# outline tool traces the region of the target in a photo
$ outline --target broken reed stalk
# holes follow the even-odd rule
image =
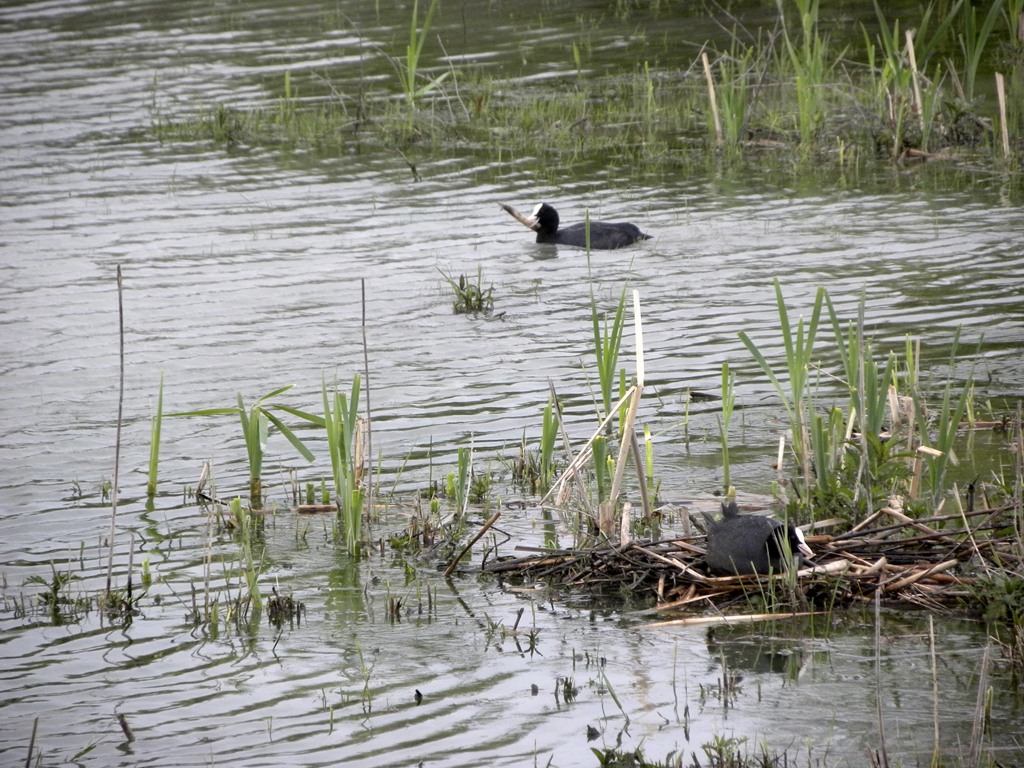
[[[919,71],[917,66],[915,50],[913,40],[914,31],[908,28],[905,32],[906,43],[911,69],[912,81],[916,106],[918,115],[920,129],[923,136],[926,135],[924,109],[919,80]]]
[[[373,473],[374,460],[372,448],[372,427],[370,397],[370,383],[368,363],[368,350],[366,328],[366,303],[365,278],[361,278],[361,300],[362,308],[361,319],[364,365],[364,372],[366,407],[366,436],[367,454],[370,464],[366,479],[367,499],[366,508],[368,512],[373,509],[373,494],[374,490]]]
[[[447,578],[452,574],[462,558],[472,547],[497,521],[502,513],[499,509],[491,516],[474,536],[452,560],[446,568],[444,572],[444,577]]]
[[[569,480],[575,476],[579,468],[588,461],[591,455],[590,449],[594,441],[603,434],[608,423],[618,415],[618,409],[634,395],[632,386],[609,411],[598,427],[577,455],[563,471],[559,478],[542,498],[539,505],[543,506],[545,502]]]
[[[720,148],[724,146],[723,132],[717,102],[715,87],[708,57],[706,51],[701,51],[701,58],[709,93],[709,100],[712,114],[717,146]]]
[[[124,328],[123,305],[123,288],[121,267],[119,263],[117,267],[116,277],[118,296],[119,340],[119,387],[118,410],[115,440],[115,449],[113,479],[111,489],[111,517],[109,535],[109,548],[106,587],[106,592],[109,597],[112,590],[112,576],[115,530],[117,512],[118,496],[119,465],[123,411],[124,385]]]
[[[122,713],[117,713],[116,717],[122,730],[127,742],[131,743],[135,741],[135,736],[130,726],[127,721],[126,716]]]
[[[1000,117],[1001,139],[1003,156],[1005,160],[1010,160],[1010,148],[1008,131],[1006,101],[1004,77],[1002,73],[996,72],[995,76],[999,113]],[[1022,19],[1024,19],[1024,14],[1022,14]]]

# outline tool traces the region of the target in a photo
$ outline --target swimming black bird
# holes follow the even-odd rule
[[[708,524],[706,562],[714,572],[733,574],[764,574],[770,571],[778,573],[786,567],[787,548],[795,563],[798,568],[804,556],[813,558],[813,553],[805,542],[802,532],[792,525],[785,525],[776,519],[757,514],[741,515],[734,500],[722,506],[723,519],[717,522],[705,513]]]
[[[572,246],[583,248],[587,246],[587,223],[576,224],[563,228],[559,228],[559,215],[554,207],[546,203],[540,203],[534,209],[530,218],[525,217],[513,208],[504,204],[500,204],[502,208],[519,220],[523,224],[537,233],[536,242]],[[590,249],[616,249],[628,246],[642,240],[651,239],[651,236],[644,233],[634,224],[625,222],[614,223],[591,221],[589,225],[590,239]]]

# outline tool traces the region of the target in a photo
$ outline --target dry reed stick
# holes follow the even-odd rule
[[[997,95],[1000,119],[1001,135],[1002,147],[1004,159],[1009,159],[1010,155],[1010,149],[1008,129],[1006,101],[1004,77],[1002,73],[997,72],[995,75]]]
[[[685,626],[734,625],[749,624],[764,621],[774,621],[807,617],[827,613],[822,611],[811,611],[807,612],[746,614],[732,616],[728,615],[691,617],[681,619],[650,623],[647,627]]]
[[[706,51],[701,51],[701,58],[709,92],[709,98],[716,137],[716,141],[719,148],[724,147],[724,141],[715,88],[709,61]]]
[[[910,575],[881,586],[881,590],[885,592],[892,592],[912,585],[932,575],[948,570],[957,566],[960,561],[953,559],[934,565],[929,568],[917,571]]]
[[[472,547],[497,521],[501,515],[501,511],[497,510],[485,523],[481,528],[464,547],[453,559],[446,568],[444,575],[447,579],[455,569],[462,558]]]
[[[123,412],[124,388],[124,327],[123,304],[123,288],[121,267],[118,263],[116,277],[118,296],[119,334],[119,387],[118,410],[115,441],[115,450],[113,480],[111,488],[111,518],[109,536],[109,548],[106,584],[106,590],[108,597],[112,590],[112,573],[118,497],[119,466]]]
[[[905,32],[906,44],[911,68],[913,88],[915,97],[915,104],[917,108],[920,129],[923,136],[925,133],[925,128],[923,102],[921,95],[919,79],[919,71],[917,66],[915,50],[913,40],[913,30],[907,29]]]

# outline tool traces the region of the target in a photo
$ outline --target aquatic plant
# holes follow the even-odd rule
[[[160,446],[161,429],[163,413],[163,399],[164,379],[163,372],[161,372],[156,411],[151,420],[150,451],[148,470],[147,495],[152,498],[156,493]]]
[[[964,61],[962,91],[963,98],[969,102],[974,99],[977,76],[983,53],[1002,12],[1003,0],[996,0],[991,4],[985,17],[979,26],[977,19],[978,10],[973,3],[960,1],[960,28],[957,37]]]
[[[454,295],[453,304],[453,313],[458,314],[481,314],[488,315],[492,314],[494,307],[494,288],[493,283],[486,291],[482,287],[482,265],[478,265],[476,284],[461,273],[457,281],[450,275],[437,268],[451,288]]]
[[[790,420],[793,448],[805,487],[811,485],[811,455],[809,442],[807,410],[808,384],[812,351],[817,333],[825,291],[820,286],[817,292],[810,319],[805,328],[802,315],[797,323],[795,336],[779,281],[774,277],[773,282],[775,289],[781,330],[783,338],[790,392],[787,394],[774,370],[759,349],[743,330],[738,335],[782,398]]]
[[[542,415],[542,420],[538,486],[537,490],[542,494],[546,493],[554,481],[555,472],[554,449],[560,422],[560,412],[556,403],[553,391],[549,396]]]
[[[326,379],[322,381],[324,417],[315,421],[323,425],[326,431],[331,462],[336,502],[345,545],[349,553],[358,554],[361,542],[361,528],[364,502],[362,485],[363,463],[362,443],[358,412],[360,391],[360,376],[355,374],[348,399],[339,389],[336,382],[329,394]]]
[[[599,414],[599,420],[611,415],[613,391],[616,376],[625,318],[626,287],[623,287],[610,327],[606,316],[602,325],[594,295],[591,288],[591,316],[593,332],[593,347],[603,409]]]
[[[719,139],[719,145],[734,151],[738,149],[744,136],[749,117],[751,89],[749,81],[755,61],[755,49],[751,46],[742,47],[734,36],[732,47],[728,54],[721,55],[717,62],[719,78],[717,84],[717,103],[722,133]]]
[[[870,341],[864,338],[864,319],[865,297],[862,291],[856,321],[848,324],[845,332],[830,297],[826,295],[825,299],[849,395],[847,410],[850,429],[856,422],[859,435],[860,461],[852,484],[855,501],[862,493],[865,503],[871,503],[873,480],[881,474],[883,458],[891,455],[878,444],[882,438],[891,392],[896,383],[897,359],[892,351],[887,357],[885,368],[880,375]],[[833,486],[833,478],[843,454],[842,449],[851,431],[841,432],[841,414],[838,418],[832,417],[827,434],[822,430],[823,424],[818,424],[814,438],[818,441],[816,451],[816,466],[820,467],[818,487],[822,490]],[[822,442],[828,438],[838,449],[829,450]]]
[[[784,27],[784,43],[795,77],[798,122],[800,137],[800,147],[806,151],[810,149],[825,113],[823,97],[826,73],[825,55],[827,50],[825,41],[818,32],[818,22],[819,0],[795,0],[800,17],[801,31],[800,45],[796,45],[789,33],[788,28]]]
[[[722,365],[721,387],[722,391],[722,412],[718,423],[719,427],[720,442],[722,451],[723,481],[724,490],[728,493],[730,486],[729,457],[729,427],[735,403],[735,379],[727,362]]]
[[[250,502],[254,508],[262,507],[262,466],[271,424],[277,429],[307,461],[313,462],[314,456],[299,438],[273,411],[279,410],[307,421],[317,422],[317,417],[295,408],[279,403],[265,402],[292,389],[294,385],[288,385],[272,391],[259,398],[247,409],[240,393],[237,396],[237,405],[233,407],[202,409],[168,414],[168,417],[199,417],[229,415],[238,416],[247,453],[250,478]]]
[[[405,98],[407,114],[407,129],[411,132],[415,124],[418,100],[436,89],[452,73],[448,70],[420,85],[420,61],[423,47],[430,30],[435,13],[439,4],[439,0],[432,0],[421,27],[416,29],[419,22],[418,5],[419,0],[413,0],[409,40],[404,61],[399,59],[390,59],[396,68]]]
[[[972,377],[967,377],[958,395],[954,398],[952,381],[948,379],[943,389],[941,403],[937,414],[931,414],[927,407],[924,394],[918,389],[912,391],[915,416],[920,444],[919,453],[923,455],[929,476],[929,486],[933,504],[938,504],[945,490],[943,483],[947,468],[956,461],[953,451],[953,444],[962,421],[973,387]],[[953,338],[950,354],[949,368],[953,370],[960,334],[959,327]]]
[[[448,497],[454,501],[456,520],[460,520],[465,514],[470,495],[470,486],[472,475],[472,448],[459,448],[457,452],[457,467],[456,472],[448,474],[447,481]]]
[[[38,575],[28,577],[25,581],[25,585],[38,585],[44,588],[36,597],[39,605],[43,608],[50,623],[55,626],[61,625],[69,621],[78,621],[88,610],[88,601],[71,595],[69,589],[70,584],[80,578],[68,571],[59,571],[52,562],[51,569],[52,576],[49,581]]]
[[[254,621],[258,621],[259,615],[262,610],[262,599],[259,584],[259,577],[261,570],[262,556],[257,560],[254,547],[256,531],[261,519],[250,512],[239,497],[235,497],[230,504],[231,519],[235,521],[240,544],[240,560],[239,565],[244,577],[246,589],[246,598],[235,602],[233,614],[239,621],[250,615],[250,610]]]
[[[269,100],[244,108],[228,104],[200,105],[183,116],[154,113],[153,129],[159,140],[209,140],[222,147],[242,143],[290,147],[302,144],[322,150],[359,145],[406,153],[413,139],[419,153],[449,154],[453,147],[490,151],[496,158],[536,150],[538,133],[543,134],[541,168],[552,174],[581,159],[624,159],[639,173],[681,164],[707,164],[706,143],[689,140],[709,134],[731,163],[741,159],[740,148],[800,147],[800,158],[847,164],[852,153],[869,156],[881,151],[892,160],[906,159],[906,151],[935,152],[947,147],[977,148],[990,133],[989,120],[998,117],[992,107],[977,99],[979,74],[991,66],[1008,70],[1006,152],[1009,168],[1019,148],[1021,45],[996,47],[1001,18],[1015,40],[1022,0],[1000,0],[980,9],[965,1],[925,3],[909,35],[908,19],[888,20],[876,2],[879,32],[863,31],[865,53],[858,62],[843,52],[833,55],[819,19],[820,0],[779,3],[780,11],[795,7],[798,19],[783,25],[781,43],[774,33],[743,40],[734,32],[726,51],[706,50],[704,79],[692,66],[679,77],[676,68],[659,69],[655,57],[632,61],[620,71],[585,72],[582,66],[588,43],[574,43],[572,65],[578,74],[572,88],[515,89],[484,67],[457,73],[451,68],[432,78],[423,74],[426,38],[432,33],[440,0],[433,0],[423,16],[413,2],[404,56],[384,55],[398,76],[402,98],[367,94],[361,84],[354,95],[317,72],[307,81],[288,71]],[[450,82],[457,87],[447,119],[422,122],[423,101]],[[770,136],[770,144],[743,139]],[[947,92],[951,82],[958,90],[953,98]]]

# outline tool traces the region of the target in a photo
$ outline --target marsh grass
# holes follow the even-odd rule
[[[800,148],[807,153],[814,145],[815,139],[825,117],[824,92],[829,65],[826,60],[827,52],[827,42],[818,32],[819,0],[795,0],[800,19],[801,32],[798,45],[789,34],[788,27],[784,27],[783,41],[789,64],[793,70],[796,99],[796,113],[800,139]]]
[[[959,7],[960,14],[958,27],[957,40],[963,57],[962,68],[963,78],[957,77],[957,70],[951,66],[950,71],[956,82],[962,82],[960,89],[961,98],[968,102],[973,101],[976,95],[976,84],[983,56],[995,27],[1003,12],[1003,0],[992,2],[980,24],[978,20],[979,9],[971,2],[959,0],[950,15]]]
[[[699,161],[710,146],[720,145],[736,160],[745,148],[764,156],[765,147],[799,148],[798,162],[825,160],[845,164],[854,153],[904,160],[906,148],[940,151],[947,148],[995,160],[995,136],[987,126],[998,116],[995,106],[979,96],[981,74],[997,63],[1006,65],[1010,92],[1011,170],[1021,146],[1017,84],[1024,69],[1024,54],[1001,55],[999,19],[1007,19],[1007,32],[1021,14],[1021,0],[993,3],[983,13],[969,2],[927,3],[916,18],[887,21],[878,3],[879,33],[863,32],[863,51],[834,51],[819,28],[819,0],[795,0],[796,22],[781,26],[781,36],[760,33],[741,42],[735,33],[726,51],[704,50],[715,60],[715,83],[696,59],[680,71],[639,60],[619,71],[583,72],[584,45],[574,44],[574,73],[546,88],[519,89],[483,68],[448,69],[428,77],[426,42],[432,31],[439,0],[433,0],[422,17],[417,3],[413,3],[404,58],[379,51],[397,73],[397,93],[334,85],[328,75],[283,76],[283,84],[263,103],[243,108],[229,104],[199,105],[187,116],[154,113],[153,130],[159,140],[211,141],[218,145],[311,146],[327,153],[348,146],[363,151],[368,147],[448,156],[453,147],[491,153],[497,159],[542,151],[546,168],[583,159],[618,160],[647,171]],[[709,130],[708,84],[717,101],[721,129]],[[957,50],[956,61],[940,55]],[[915,27],[912,43],[906,32]]]
[[[418,0],[413,0],[409,40],[404,61],[395,59],[391,61],[396,68],[405,99],[407,112],[407,128],[411,132],[415,126],[418,101],[439,87],[451,72],[447,71],[421,84],[421,62],[423,47],[430,30],[434,16],[439,5],[439,0],[432,0],[426,14],[421,27],[417,28],[419,21]]]
[[[968,376],[957,394],[952,380],[947,380],[943,388],[938,412],[932,413],[928,409],[925,394],[916,388],[912,393],[917,432],[928,473],[932,504],[938,505],[945,490],[944,481],[948,468],[958,462],[954,449],[954,444],[961,426],[973,388],[973,380]],[[955,333],[950,352],[949,367],[953,371],[960,335],[959,328]]]
[[[363,468],[362,434],[359,423],[359,402],[361,387],[360,376],[355,374],[348,398],[338,389],[337,382],[329,391],[326,380],[322,380],[323,419],[313,419],[326,429],[341,536],[347,550],[351,554],[359,554],[362,541],[362,524],[364,501],[362,483]]]
[[[262,518],[252,514],[237,496],[230,504],[230,514],[237,524],[237,533],[240,547],[239,564],[244,580],[246,590],[245,599],[238,601],[240,615],[244,616],[251,610],[254,621],[258,620],[263,605],[259,583],[259,576],[262,569],[262,551],[259,558],[256,557],[256,543],[261,539],[256,529],[262,525]]]
[[[721,385],[722,393],[722,412],[718,423],[722,455],[723,477],[723,489],[728,494],[730,487],[729,437],[729,429],[735,403],[735,376],[730,370],[727,361],[722,367]]]
[[[247,409],[240,393],[237,396],[237,404],[233,407],[213,408],[167,414],[168,417],[238,416],[248,458],[250,502],[254,508],[262,507],[262,464],[271,426],[275,427],[307,461],[313,462],[314,456],[288,425],[283,422],[273,411],[278,410],[316,424],[319,418],[308,413],[287,405],[267,401],[292,389],[294,385],[288,385],[272,391],[257,399]]]
[[[611,414],[620,351],[625,319],[626,288],[624,286],[609,326],[609,318],[605,317],[602,322],[593,292],[591,290],[591,315],[593,338],[593,348],[600,392],[602,409],[598,415],[599,420]]]
[[[494,308],[494,288],[493,284],[486,289],[483,288],[482,265],[478,267],[475,283],[463,273],[457,280],[450,275],[437,268],[453,292],[453,313],[458,314],[475,314],[492,315]]]
[[[808,432],[808,404],[811,357],[818,329],[825,292],[823,288],[818,288],[810,318],[806,325],[802,316],[793,327],[778,278],[773,281],[775,289],[781,331],[783,340],[789,389],[787,393],[774,369],[745,331],[739,331],[739,338],[757,362],[782,399],[789,418],[791,429],[791,440],[801,478],[805,488],[812,484],[812,458]]]
[[[148,469],[147,495],[151,498],[156,495],[159,461],[160,444],[163,413],[163,402],[164,380],[163,372],[161,372],[156,411],[151,420],[150,449]]]

